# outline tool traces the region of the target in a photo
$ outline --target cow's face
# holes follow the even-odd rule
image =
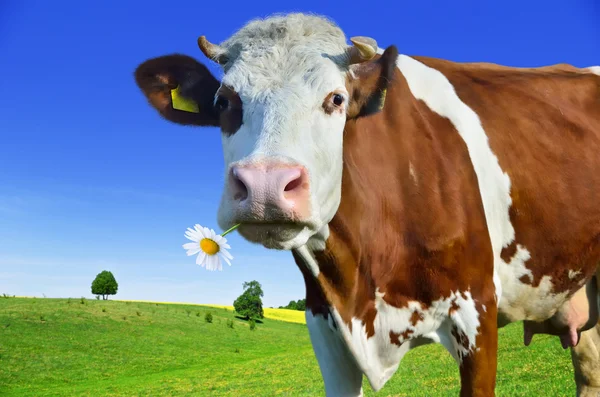
[[[168,120],[184,124],[221,126],[225,166],[225,183],[218,214],[219,226],[224,229],[238,223],[242,224],[238,230],[248,240],[276,249],[292,249],[300,246],[333,218],[341,199],[343,131],[347,119],[366,115],[378,110],[397,55],[395,47],[389,48],[380,59],[374,61],[376,46],[373,41],[363,38],[354,40],[354,46],[347,46],[342,32],[327,20],[315,16],[293,15],[252,22],[218,47],[202,37],[198,41],[203,54],[223,65],[224,75],[220,84],[205,67],[189,57],[173,55],[152,59],[143,63],[136,71],[136,81],[151,103]],[[177,102],[181,98],[191,101],[193,106],[183,109]],[[177,88],[175,100],[171,91]]]

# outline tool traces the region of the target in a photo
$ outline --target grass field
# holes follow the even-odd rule
[[[264,316],[269,319],[279,320],[289,322],[304,324],[306,323],[304,311],[284,309],[264,308]],[[187,304],[189,305],[205,307],[211,307],[225,309],[232,311],[234,310],[234,306],[220,305],[198,304]],[[159,302],[139,301],[135,301],[131,300],[122,302],[140,302],[149,303],[172,304],[179,304],[181,303],[169,302]]]
[[[317,363],[312,351],[306,325],[266,318],[253,331],[229,309],[192,305],[87,300],[83,305],[79,299],[0,298],[0,396],[268,396],[279,395],[296,396],[323,395],[323,387]],[[501,330],[497,396],[570,396],[575,395],[569,353],[561,348],[557,338],[537,335],[529,349],[522,346],[522,330],[519,323]],[[440,346],[430,345],[408,352],[395,376],[376,396],[458,396],[458,371],[452,359]],[[204,315],[209,310],[213,315],[213,323],[205,322]],[[365,379],[365,396],[375,396]],[[272,309],[271,316],[282,315],[276,309]],[[233,321],[233,329],[227,326],[228,319]]]

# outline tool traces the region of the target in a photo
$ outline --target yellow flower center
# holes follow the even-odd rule
[[[213,240],[208,238],[203,238],[200,242],[200,247],[202,251],[209,255],[214,255],[218,253],[220,249],[219,245]]]

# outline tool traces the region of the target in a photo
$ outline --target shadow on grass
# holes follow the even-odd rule
[[[236,315],[235,314],[235,318],[240,319],[238,320],[246,321],[246,322],[250,320],[242,316]],[[255,319],[255,322],[258,324],[263,324],[263,321],[258,319]]]

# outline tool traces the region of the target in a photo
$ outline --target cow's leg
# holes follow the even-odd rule
[[[575,377],[575,381],[577,385],[577,395],[583,397],[596,397],[600,396],[600,322],[596,326],[582,333],[578,345],[571,348],[571,355],[574,368]]]
[[[306,321],[315,355],[317,359],[324,382],[326,394],[328,396],[351,397],[362,396],[362,373],[334,325],[331,315],[328,316],[330,322],[320,314],[313,315],[311,311],[307,309],[306,314]]]
[[[497,342],[498,338],[497,325],[497,308],[495,302],[484,302],[485,306],[477,305],[476,311],[479,315],[479,325],[475,342],[475,346],[470,345],[467,335],[460,333],[460,326],[453,329],[452,334],[457,344],[460,367],[461,389],[460,396],[494,396],[497,364]],[[473,327],[474,322],[469,313],[462,315],[459,311],[457,314],[464,325]]]

